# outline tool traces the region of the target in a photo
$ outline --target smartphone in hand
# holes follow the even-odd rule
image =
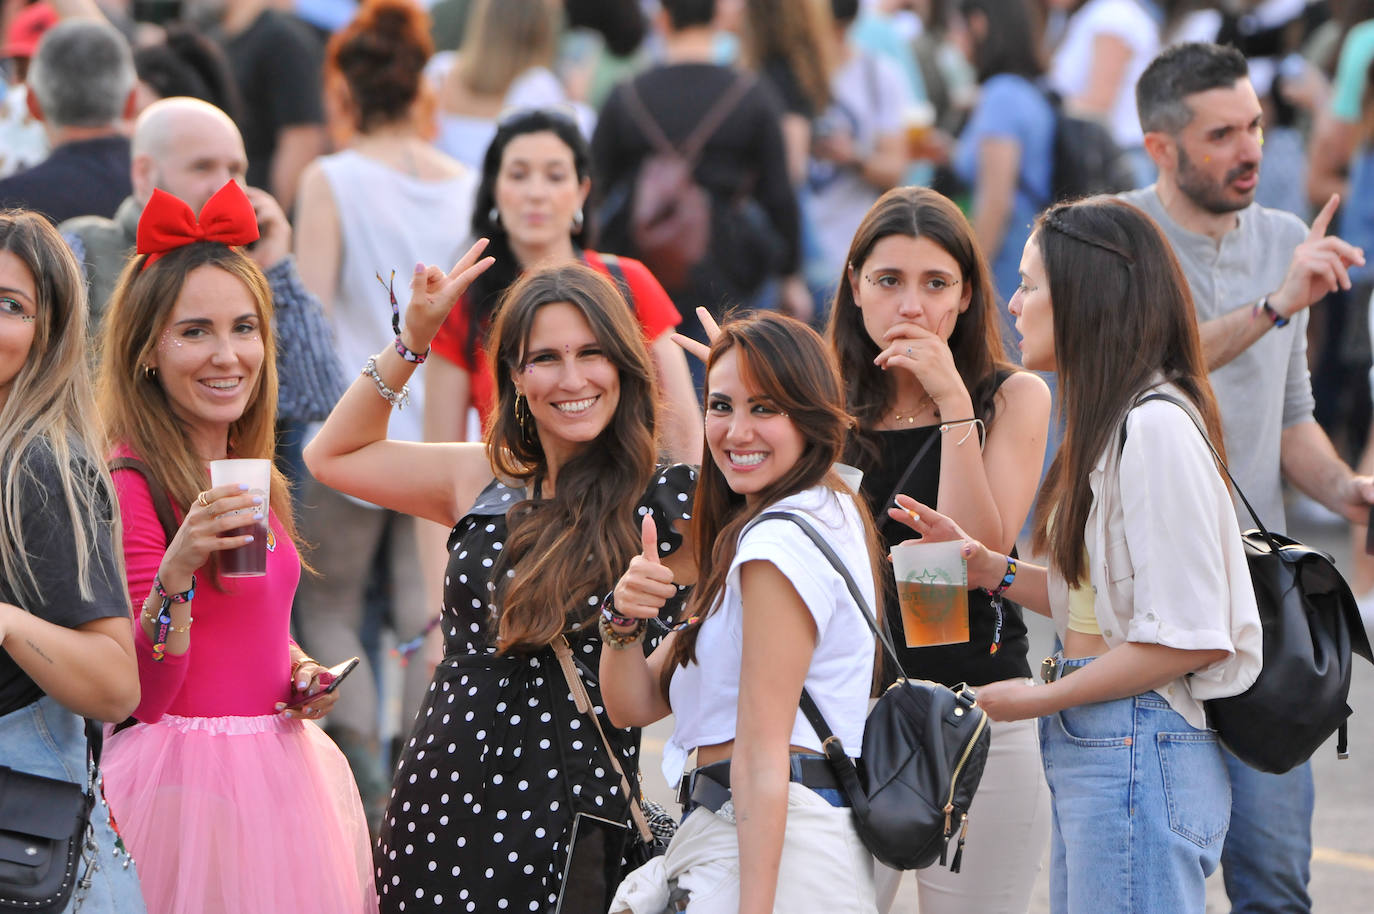
[[[287,709],[298,710],[317,698],[334,692],[344,680],[360,662],[360,658],[355,656],[326,670],[324,674],[331,677],[318,692],[309,695],[303,694],[294,701],[287,705]]]

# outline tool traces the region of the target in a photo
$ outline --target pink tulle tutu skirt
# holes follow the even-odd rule
[[[105,794],[126,845],[135,859],[149,913],[170,914],[368,914],[377,910],[368,832],[358,792],[347,762],[332,741],[315,724],[272,715],[249,717],[166,717],[154,724],[141,724],[107,736],[102,763]]]

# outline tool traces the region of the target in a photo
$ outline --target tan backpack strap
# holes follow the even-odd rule
[[[631,815],[643,841],[652,844],[654,837],[639,802],[639,798],[632,792],[617,753],[605,734],[592,702],[574,662],[570,646],[562,634],[551,645],[565,677],[575,704],[578,710],[590,717],[608,755],[612,768],[620,778],[621,788],[628,801]]]
[[[118,457],[109,461],[108,467],[112,472],[123,469],[135,471],[144,477],[149,489],[155,513],[164,532],[167,544],[170,545],[179,527],[170,499],[165,489],[153,476],[149,467],[141,460],[131,457]]]

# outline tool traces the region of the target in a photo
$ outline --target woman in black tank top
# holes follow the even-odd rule
[[[1010,364],[1001,339],[995,289],[986,261],[963,214],[946,197],[924,188],[904,187],[889,191],[873,205],[855,234],[831,312],[828,334],[846,384],[847,406],[860,423],[846,459],[865,473],[861,488],[888,546],[911,538],[909,529],[885,517],[896,493],[907,494],[976,529],[1010,553],[1031,506],[1039,478],[1048,425],[1051,396],[1043,380]],[[1010,797],[986,804],[998,806],[1004,821],[969,838],[960,877],[932,868],[917,872],[922,911],[1025,911],[1048,830],[1047,806],[1033,728],[1016,724],[995,735],[979,798],[1005,790]],[[1026,631],[1019,606],[971,589],[968,643],[901,650],[904,638],[896,637],[904,669],[884,671],[889,681],[898,675],[974,685],[1030,675]],[[884,603],[888,630],[903,633],[894,580],[888,577]],[[886,894],[889,902],[897,886],[893,878]],[[880,911],[885,892],[879,877]]]

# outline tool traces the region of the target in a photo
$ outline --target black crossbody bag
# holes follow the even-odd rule
[[[96,723],[85,719],[87,750],[87,781],[85,788],[69,781],[47,778],[0,765],[0,911],[22,911],[46,914],[64,911],[79,884],[89,885],[91,860],[86,862],[87,874],[77,877],[87,841],[103,742],[101,727]]]
[[[961,683],[955,690],[936,682],[909,679],[902,675],[879,698],[866,719],[859,765],[849,757],[805,687],[801,692],[800,708],[822,741],[823,750],[851,806],[858,835],[875,858],[896,869],[916,869],[946,862],[947,847],[957,828],[961,833],[949,869],[958,873],[968,824],[968,813],[986,761],[990,740],[986,713],[977,706],[973,690]],[[775,511],[762,514],[744,529],[769,519],[787,520],[802,529],[845,582],[848,591],[897,670],[902,670],[893,644],[849,572],[824,537],[807,521],[792,513]]]

